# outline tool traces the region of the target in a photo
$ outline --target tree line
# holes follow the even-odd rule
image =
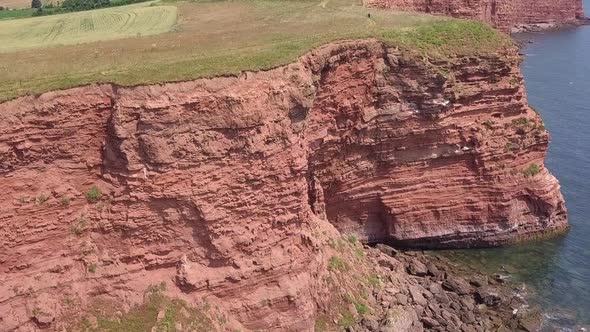
[[[32,0],[30,8],[37,9],[34,16],[48,15],[61,13],[81,11],[125,5],[148,1],[146,0],[118,0],[114,1],[108,0],[64,0],[63,2],[55,4],[51,2],[44,5],[41,0]]]

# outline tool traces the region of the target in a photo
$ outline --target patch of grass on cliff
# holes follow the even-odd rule
[[[329,246],[334,249],[339,250],[337,251],[341,252],[347,248],[347,243],[344,237],[339,237],[341,238],[330,239],[328,242]]]
[[[352,244],[356,244],[358,240],[357,239],[356,235],[352,234],[348,234],[350,235],[347,235],[346,239]]]
[[[345,300],[349,303],[354,305],[356,312],[361,316],[362,316],[369,312],[369,307],[360,300],[350,294],[346,294],[345,296]]]
[[[46,194],[42,193],[38,195],[37,200],[40,204],[42,204],[46,202],[49,198]]]
[[[87,270],[91,273],[95,273],[97,270],[97,264],[93,263],[89,265],[88,266]]]
[[[366,314],[367,312],[368,314],[369,309],[364,303],[360,302],[354,302],[354,305],[357,312],[361,316]]]
[[[337,325],[343,328],[348,328],[353,326],[356,322],[353,315],[350,311],[346,310],[345,310],[341,313],[341,317],[337,320]]]
[[[447,20],[437,21],[419,26],[414,29],[404,30],[391,30],[384,33],[382,37],[391,44],[404,46],[409,49],[418,50],[424,54],[430,56],[449,56],[474,53],[486,53],[495,51],[511,44],[511,42],[506,36],[499,33],[489,25],[476,21],[456,19],[445,19]]]
[[[320,316],[315,319],[314,330],[316,332],[323,332],[328,331],[329,327],[328,320],[325,316]]]
[[[72,233],[78,236],[80,236],[87,230],[88,226],[88,222],[85,216],[83,214],[79,217],[71,224],[70,229]]]
[[[166,331],[175,331],[177,322],[182,325],[183,330],[190,331],[213,331],[213,323],[203,308],[195,308],[190,306],[183,300],[168,297],[164,295],[159,291],[153,291],[148,293],[145,301],[140,305],[133,307],[126,313],[121,316],[117,316],[112,306],[107,303],[95,305],[94,314],[97,320],[96,328],[90,327],[88,323],[82,324],[91,331],[118,332]],[[163,313],[163,317],[158,318],[159,313]]]
[[[71,201],[71,199],[67,196],[63,196],[62,198],[61,196],[60,202],[62,205],[63,206],[69,206]]]
[[[369,273],[366,279],[368,284],[373,287],[378,287],[381,283],[381,281],[379,275],[376,273]]]
[[[348,270],[348,264],[341,258],[337,256],[331,256],[328,262],[328,268],[333,271],[344,271]]]
[[[429,15],[363,7],[358,0],[299,0],[283,1],[261,0],[238,0],[234,1],[202,1],[153,3],[156,10],[160,4],[178,7],[179,20],[175,30],[163,34],[115,39],[105,36],[105,40],[93,41],[83,30],[77,36],[78,44],[22,50],[8,49],[9,43],[0,43],[0,101],[21,95],[37,93],[98,82],[112,82],[122,85],[145,84],[184,80],[272,68],[292,62],[313,48],[335,40],[375,37],[393,45],[398,45],[434,56],[463,53],[474,54],[485,52],[497,53],[498,49],[507,39],[484,24]],[[54,16],[65,19],[74,13]],[[24,25],[32,19],[18,19]],[[0,22],[0,31],[4,31],[3,26],[7,22]]]
[[[530,126],[533,125],[531,121],[527,118],[523,117],[518,117],[520,118],[514,119],[513,118],[512,123],[514,126],[521,127],[525,127],[525,128]]]
[[[100,189],[95,185],[94,185],[88,189],[85,194],[87,201],[92,203],[96,202],[102,197],[102,193]]]
[[[533,163],[534,164],[531,164],[526,168],[521,171],[521,173],[525,175],[526,177],[530,177],[534,176],[540,172],[541,170],[539,166],[537,164]]]

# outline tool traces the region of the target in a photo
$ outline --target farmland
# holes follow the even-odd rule
[[[140,4],[135,5],[58,15],[0,22],[0,52],[9,52],[26,49],[59,45],[66,45],[123,38],[132,36],[157,34],[171,30],[176,23],[177,11],[176,6],[163,6],[153,7]]]
[[[20,8],[30,8],[31,6],[31,1],[29,0],[0,0],[0,6],[7,8],[17,9]]]
[[[10,99],[20,95],[70,87],[95,82],[113,82],[124,85],[180,80],[268,68],[287,63],[314,47],[333,40],[352,38],[376,37],[393,44],[410,47],[418,51],[438,54],[494,51],[506,43],[506,39],[484,24],[427,15],[366,8],[351,0],[314,1],[308,0],[274,1],[254,0],[238,1],[173,2],[142,4],[84,12],[16,20],[0,21],[0,100]],[[132,26],[124,25],[120,28],[111,28],[108,23],[96,23],[107,19],[106,13],[136,12],[144,11],[155,23],[150,24],[138,17],[129,20]],[[178,22],[174,27],[170,20],[171,7],[177,8]],[[84,18],[93,20],[94,29],[85,28]],[[160,23],[161,17],[166,17],[167,23]],[[156,34],[172,28],[172,31]]]

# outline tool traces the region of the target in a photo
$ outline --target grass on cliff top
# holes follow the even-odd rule
[[[288,63],[313,48],[334,40],[375,37],[393,45],[398,45],[434,56],[495,52],[508,43],[508,39],[484,24],[421,14],[366,8],[353,0],[237,0],[227,1],[146,3],[141,5],[158,9],[173,6],[178,7],[178,20],[173,31],[151,36],[137,36],[115,40],[105,31],[104,41],[98,41],[83,29],[67,31],[62,27],[75,13],[44,17],[0,21],[0,101],[26,94],[32,94],[97,82],[112,82],[125,85],[183,80],[269,68]],[[49,46],[45,43],[38,43],[36,48],[14,50],[15,39],[22,38],[17,43],[27,43],[30,35],[26,30],[19,30],[14,33],[4,33],[12,23],[27,26],[31,20],[53,20],[45,23],[55,27],[59,33],[76,33],[76,45]],[[88,43],[83,43],[86,35]]]

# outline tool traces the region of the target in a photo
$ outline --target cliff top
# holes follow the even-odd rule
[[[6,100],[19,96],[99,82],[111,82],[123,85],[131,85],[185,80],[271,68],[291,62],[314,47],[336,40],[376,37],[386,42],[433,56],[447,56],[455,54],[476,54],[494,52],[510,43],[507,38],[482,23],[425,15],[364,7],[353,0],[295,1],[251,1],[156,2],[104,10],[15,20],[0,21],[0,100]],[[111,26],[127,7],[143,13],[137,20],[150,19],[161,20],[160,10],[169,14],[171,6],[176,8],[177,20],[168,25],[171,31],[160,33],[168,28],[158,26],[155,32],[152,25],[131,35],[107,29],[102,32],[97,30]],[[34,29],[40,26],[46,27],[42,40]],[[70,23],[81,25],[74,32],[68,27]]]

